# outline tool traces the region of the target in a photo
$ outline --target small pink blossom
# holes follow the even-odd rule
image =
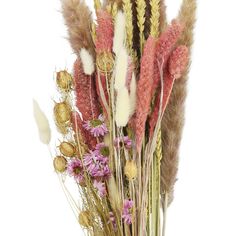
[[[99,115],[98,119],[91,120],[89,121],[85,121],[83,126],[86,130],[90,131],[91,134],[95,137],[104,136],[107,132],[108,134],[108,130],[105,123],[104,124],[104,119],[102,115]]]
[[[112,223],[113,227],[115,231],[117,230],[117,226],[116,219],[113,212],[109,212],[109,219],[108,224],[111,223]]]
[[[132,140],[127,136],[123,136],[125,137],[119,138],[119,137],[115,139],[114,144],[116,148],[120,148],[124,145],[125,148],[127,149],[131,149],[132,147]]]
[[[100,181],[94,180],[93,184],[94,186],[97,190],[100,197],[104,197],[105,196],[107,192],[106,191],[105,183]]]
[[[67,167],[67,171],[70,176],[73,176],[78,183],[82,183],[84,180],[84,173],[83,166],[81,160],[74,158],[75,159],[71,159],[68,163]]]
[[[131,200],[127,200],[127,198],[124,202],[122,214],[122,218],[123,218],[125,223],[130,225],[131,223],[132,225],[132,215],[133,201]]]

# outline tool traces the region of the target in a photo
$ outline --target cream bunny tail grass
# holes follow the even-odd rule
[[[35,100],[33,100],[33,110],[35,119],[38,129],[40,139],[43,144],[49,144],[51,139],[51,132],[48,120],[46,116],[41,109],[37,101]]]
[[[69,39],[71,46],[76,54],[79,55],[80,49],[83,48],[87,49],[90,53],[90,54],[94,56],[94,49],[92,37],[90,31],[92,23],[92,17],[91,19],[92,14],[91,12],[85,3],[84,0],[61,0],[62,4],[62,11],[65,21],[66,24],[68,28]]]
[[[80,57],[82,64],[84,72],[87,75],[91,75],[93,74],[95,70],[94,61],[93,57],[91,55],[86,49],[82,48],[80,52]]]
[[[179,155],[179,150],[184,122],[184,114],[185,110],[184,108],[187,89],[186,87],[188,70],[187,69],[182,77],[175,82],[170,99],[162,120],[162,134],[163,156],[161,166],[161,188],[163,193],[167,193],[168,200],[169,204],[173,201],[174,186],[176,181],[176,177],[178,169]],[[193,29],[195,24],[196,4],[196,0],[184,0],[181,9],[179,13],[179,17],[180,21],[184,23],[185,29],[183,33],[179,43],[191,48],[193,41]]]

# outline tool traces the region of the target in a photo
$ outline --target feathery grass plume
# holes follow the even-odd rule
[[[33,108],[34,116],[38,129],[40,140],[43,144],[49,144],[51,139],[51,132],[48,120],[46,116],[41,109],[37,101],[35,100],[33,100]]]
[[[99,111],[99,104],[97,100],[97,96],[95,88],[95,83],[94,78],[87,75],[83,72],[81,61],[77,59],[74,65],[74,79],[75,89],[76,101],[76,105],[80,112],[82,113],[83,121],[87,121],[95,119],[99,116],[100,112]]]
[[[173,199],[174,185],[176,181],[176,177],[178,169],[179,154],[179,150],[184,122],[184,110],[186,94],[186,87],[188,71],[187,69],[182,77],[176,81],[173,87],[171,96],[162,120],[162,134],[163,156],[161,166],[161,188],[163,193],[167,193],[165,197],[170,205]],[[181,8],[179,14],[179,20],[185,24],[185,29],[182,35],[179,43],[186,45],[190,50],[193,42],[193,31],[195,23],[196,5],[196,0],[184,0]]]
[[[87,49],[90,53],[90,54],[94,56],[95,54],[92,37],[90,33],[90,28],[92,23],[91,12],[85,3],[84,0],[62,0],[62,12],[68,29],[69,39],[72,48],[77,55],[79,55],[80,49],[83,48]]]
[[[150,25],[151,23],[150,28],[150,34],[151,36],[156,37],[159,35],[160,16],[160,0],[150,0],[151,12]]]
[[[115,116],[115,120],[118,127],[125,127],[127,124],[129,120],[130,110],[129,93],[127,88],[125,86],[117,91],[116,108]]]
[[[124,44],[125,34],[125,16],[123,12],[122,11],[118,11],[115,20],[114,32],[113,47],[113,51],[115,54],[119,54],[118,53]]]
[[[136,119],[136,147],[138,152],[140,152],[145,131],[145,125],[150,108],[151,99],[152,95],[151,94],[153,83],[154,64],[155,58],[156,39],[150,36],[149,37],[145,45],[143,55],[141,59],[140,78],[138,82],[137,89],[137,96]]]
[[[180,36],[183,31],[183,25],[179,22],[175,20],[173,20],[171,24],[167,28],[161,35],[157,42],[156,53],[157,66],[158,68],[161,64],[163,68],[165,68],[170,55]],[[160,73],[157,73],[157,76],[154,77],[154,82],[152,90],[152,96],[155,94],[158,84],[160,80]]]
[[[144,36],[145,20],[145,16],[146,4],[145,0],[136,0],[137,8],[136,6],[137,12],[137,23],[139,28],[139,32],[140,48],[140,54],[142,55],[143,48],[145,40]]]
[[[160,0],[160,12],[159,25],[159,29],[160,33],[164,32],[167,26],[167,20],[166,9],[165,0]]]
[[[137,85],[135,75],[136,74],[132,73],[132,77],[130,85],[130,117],[135,113],[136,107],[136,91],[137,87],[136,89]]]
[[[133,25],[133,18],[132,5],[131,0],[123,0],[123,9],[125,16],[126,38],[126,45],[129,51],[129,53],[132,53],[133,49],[133,30],[134,32]]]
[[[121,89],[126,86],[126,80],[128,67],[129,59],[129,57],[126,49],[123,45],[119,52],[116,59],[115,72],[115,79],[114,88],[117,90]]]
[[[84,73],[87,75],[91,75],[93,74],[95,70],[93,57],[91,55],[86,49],[82,48],[80,52],[80,57],[82,64]]]
[[[172,90],[174,83],[175,80],[180,78],[186,70],[189,59],[189,52],[187,47],[185,46],[178,46],[173,52],[170,57],[169,62],[169,67],[165,69],[164,74],[164,89],[163,94],[162,109],[161,113],[164,114],[164,112],[168,103]],[[152,137],[158,118],[159,111],[160,105],[160,94],[158,94],[156,100],[156,101],[153,112],[151,116],[149,121],[150,131],[150,137]]]

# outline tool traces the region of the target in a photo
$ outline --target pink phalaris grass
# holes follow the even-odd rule
[[[91,120],[98,117],[100,113],[99,109],[99,105],[96,92],[95,85],[94,77],[89,76],[84,74],[82,64],[78,58],[74,64],[74,82],[75,86],[76,104],[77,108],[78,108],[82,115],[83,120],[86,121]]]
[[[140,78],[138,82],[137,89],[137,98],[136,121],[136,126],[135,130],[136,136],[136,147],[138,152],[142,151],[141,150],[142,142],[145,131],[145,125],[150,108],[151,98],[151,94],[153,83],[154,63],[155,57],[156,39],[150,36],[147,41],[145,45],[143,55],[141,59]]]
[[[181,45],[174,50],[170,57],[168,67],[165,69],[164,74],[163,96],[162,103],[162,114],[160,115],[163,115],[169,100],[171,94],[175,79],[179,79],[183,74],[187,68],[187,67],[189,60],[189,51],[187,47]],[[149,121],[150,131],[150,137],[152,136],[158,119],[160,108],[160,99],[161,93],[159,93],[156,99],[155,106],[154,104],[154,109]]]
[[[103,10],[98,10],[97,13],[97,21],[98,25],[96,29],[96,43],[95,41],[96,51],[98,53],[106,52],[110,52],[112,51],[113,39],[114,32],[113,21],[112,17],[107,11]]]
[[[158,40],[156,50],[156,54],[157,64],[156,62],[157,68],[156,68],[158,71],[158,66],[162,65],[162,66],[164,69],[166,65],[170,55],[174,47],[181,35],[181,32],[182,34],[184,28],[182,24],[179,22],[175,20],[173,20],[171,24],[168,27],[162,34]],[[154,76],[154,83],[153,88],[152,95],[154,95],[160,81],[160,73],[157,73],[157,76]]]
[[[73,112],[71,117],[72,127],[74,131],[74,132],[79,133],[84,142],[90,149],[97,145],[97,139],[93,136],[92,136],[90,132],[86,130],[83,126],[84,124],[80,117],[80,116],[77,112]]]

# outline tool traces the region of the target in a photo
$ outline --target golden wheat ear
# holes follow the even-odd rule
[[[69,39],[72,48],[77,55],[79,55],[80,49],[83,48],[87,49],[90,53],[90,54],[94,56],[95,54],[94,46],[92,38],[90,31],[92,23],[92,14],[88,7],[85,3],[84,0],[62,0],[62,12],[68,29]]]
[[[162,121],[162,138],[163,156],[161,164],[161,186],[162,192],[166,195],[164,199],[168,198],[169,205],[173,201],[174,185],[175,185],[178,168],[179,156],[179,148],[181,140],[182,132],[184,124],[185,101],[187,90],[186,86],[187,82],[188,69],[184,74],[174,85],[171,96]],[[179,43],[191,48],[193,41],[193,31],[195,23],[196,5],[196,0],[183,0],[183,2],[178,17],[180,21],[184,23],[185,29],[180,39]]]

